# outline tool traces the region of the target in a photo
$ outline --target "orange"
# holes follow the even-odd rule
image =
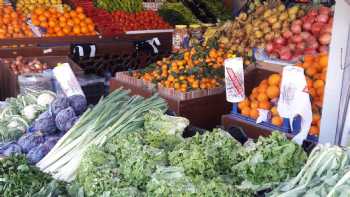
[[[86,18],[85,21],[87,24],[93,24],[93,22],[91,18]]]
[[[84,11],[82,7],[78,6],[79,7],[75,7],[77,8],[75,9],[77,13],[83,13]]]
[[[35,14],[39,16],[43,14],[45,10],[42,8],[36,8],[34,11]]]
[[[56,26],[57,25],[55,21],[51,20],[50,20],[48,24],[50,28],[51,27],[52,28]]]
[[[313,55],[305,55],[304,58],[304,62],[313,62],[314,58]]]
[[[313,81],[309,78],[307,76],[307,85],[308,89],[314,88],[313,87]]]
[[[57,33],[61,31],[61,28],[57,26],[55,28],[54,26],[54,31]]]
[[[266,91],[266,95],[271,99],[273,99],[279,97],[280,91],[278,87],[274,85],[270,86],[269,86]]]
[[[281,76],[278,74],[272,74],[268,79],[268,83],[271,87],[272,86],[274,85],[279,87],[281,80]]]
[[[243,108],[249,107],[250,103],[248,99],[246,99],[244,100],[240,102],[239,101],[238,107],[241,111]]]
[[[327,67],[328,63],[328,56],[326,53],[325,55],[321,55],[320,59],[319,60],[319,65],[324,68]]]
[[[317,79],[319,80],[317,80],[313,83],[313,87],[316,89],[321,88],[325,87],[323,86],[325,85],[323,80]]]
[[[69,27],[63,27],[63,30],[62,30],[64,34],[69,35],[71,31],[71,28]]]
[[[304,62],[302,65],[303,68],[306,69],[312,65],[312,62]]]
[[[319,128],[316,126],[311,126],[309,131],[309,135],[311,135],[318,136],[319,134]]]
[[[83,34],[87,34],[89,31],[87,27],[86,26],[82,26],[81,29],[81,33]]]
[[[74,21],[70,19],[68,20],[67,21],[67,25],[73,27],[74,25]]]
[[[257,119],[259,116],[259,111],[256,109],[251,109],[250,112],[250,116],[249,114],[250,118],[255,119]]]
[[[270,110],[272,115],[274,116],[278,116],[279,114],[276,106],[272,107]]]
[[[257,97],[257,99],[259,102],[268,101],[268,96],[267,95],[263,93],[259,93]]]
[[[79,19],[81,20],[85,20],[86,17],[83,13],[79,13],[78,16]]]
[[[70,11],[69,13],[70,17],[74,18],[77,17],[77,12],[75,11]]]
[[[60,16],[59,19],[60,22],[64,22],[64,24],[67,20],[64,16]]]
[[[306,69],[306,73],[308,76],[312,76],[316,74],[317,72],[316,68],[312,67],[310,67]]]
[[[241,114],[245,116],[250,116],[250,111],[251,111],[249,107],[246,107],[241,110]]]
[[[268,85],[268,80],[265,79],[261,81],[260,84],[261,85]]]
[[[319,97],[323,97],[324,93],[324,88],[318,88],[316,91],[316,92]]]
[[[313,113],[312,118],[312,124],[317,124],[317,123],[321,118],[320,114],[316,113]]]
[[[40,26],[44,28],[48,28],[48,23],[46,21],[42,21],[40,24]]]
[[[46,21],[46,17],[42,15],[41,14],[38,18],[40,22]]]
[[[317,93],[315,89],[313,88],[311,88],[307,91],[309,91],[309,93],[313,98],[317,96]]]
[[[94,32],[95,30],[94,25],[93,24],[89,24],[88,27],[89,32]]]
[[[279,116],[273,116],[271,120],[271,123],[274,125],[279,127],[282,126],[283,122],[283,118],[282,118]]]
[[[270,102],[266,101],[261,101],[263,102],[259,102],[259,108],[262,109],[268,110],[272,107],[271,106]]]
[[[268,85],[266,84],[260,84],[258,87],[258,91],[257,89],[258,93],[265,93],[267,88],[268,88]]]
[[[251,109],[257,109],[259,107],[259,103],[256,101],[251,101],[250,106]]]
[[[73,21],[75,25],[80,25],[81,21],[79,18],[73,18]]]

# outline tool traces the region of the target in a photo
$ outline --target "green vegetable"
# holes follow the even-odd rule
[[[340,197],[348,192],[350,188],[349,176],[350,168],[349,151],[343,151],[340,147],[328,145],[318,145],[311,153],[305,165],[297,175],[297,176],[281,184],[269,194],[269,196],[288,197],[333,197],[338,196]],[[343,194],[342,191],[348,191]]]
[[[23,117],[30,121],[32,121],[45,110],[45,107],[38,105],[34,104],[30,104],[32,105],[29,105],[25,107],[24,108],[21,113]]]
[[[143,7],[142,2],[144,1],[140,0],[96,0],[95,3],[96,7],[104,9],[110,12],[121,10],[127,12],[137,12],[142,11]]]
[[[185,169],[186,174],[192,177],[198,176],[202,176],[206,178],[212,178],[222,174],[230,174],[234,172],[230,170],[232,166],[238,163],[243,159],[244,151],[243,147],[235,139],[230,136],[227,132],[219,130],[215,130],[211,133],[207,133],[202,136],[198,134],[175,147],[174,151],[169,153],[169,158],[171,165],[182,167]]]
[[[182,2],[171,3],[166,1],[158,11],[159,15],[167,22],[172,25],[188,25],[196,23],[198,23],[198,21],[196,18],[188,8],[184,6]]]
[[[268,188],[275,185],[284,180],[294,176],[297,174],[304,164],[307,158],[305,153],[301,147],[287,139],[281,132],[274,132],[268,137],[260,137],[257,143],[253,145],[249,151],[248,149],[248,157],[242,162],[237,165],[233,166],[233,170],[239,174],[244,181],[239,188],[243,189],[250,189],[257,191]]]
[[[152,179],[148,182],[147,187],[147,195],[154,197],[177,196],[194,196],[197,192],[196,188],[189,177],[186,176],[183,169],[178,167],[166,167],[160,166],[152,175]]]
[[[144,127],[146,131],[144,135],[145,141],[150,145],[156,148],[160,148],[164,149],[168,151],[173,149],[176,145],[184,140],[182,136],[185,129],[189,124],[189,120],[185,118],[165,115],[162,111],[158,110],[156,111],[152,111],[148,112],[145,116],[145,120]]]
[[[12,156],[5,159],[0,160],[0,192],[1,196],[8,197],[13,197],[18,196],[25,197],[29,197],[40,191],[42,187],[44,187],[52,181],[52,178],[48,175],[42,172],[38,169],[30,165],[29,164],[24,156]]]
[[[143,115],[150,110],[155,109],[166,110],[166,104],[164,100],[155,95],[147,99],[137,96],[128,97],[129,91],[118,89],[102,100],[92,109],[88,109],[79,119],[75,125],[60,139],[54,147],[37,165],[42,170],[53,175],[56,179],[68,181],[72,181],[75,177],[82,158],[85,151],[92,145],[102,146],[109,139],[120,133],[127,133],[132,132],[143,127],[144,121]]]
[[[228,20],[232,18],[232,15],[229,9],[225,7],[222,0],[197,0],[198,3],[205,5],[208,9],[209,12],[213,14],[216,18],[221,20],[222,21]]]

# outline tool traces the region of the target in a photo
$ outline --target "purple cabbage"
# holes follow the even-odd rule
[[[69,102],[68,98],[64,97],[59,97],[57,98],[51,103],[50,108],[52,112],[55,116],[61,111],[67,108],[68,106],[69,108]]]
[[[7,148],[3,153],[3,155],[8,156],[21,154],[22,152],[21,148],[18,144],[14,143],[13,142],[10,146],[9,144],[9,148],[8,146]]]
[[[40,144],[39,146],[35,147],[28,152],[27,157],[28,160],[30,164],[35,164],[41,160],[49,151],[50,150],[48,146],[45,144]]]
[[[55,119],[55,121],[57,128],[61,131],[66,131],[66,124],[67,124],[69,120],[70,120],[77,116],[76,115],[73,108],[71,107],[69,107],[65,109],[60,111],[57,115]]]
[[[30,150],[44,142],[44,137],[42,133],[40,132],[35,132],[33,133],[27,133],[22,136],[18,141],[17,143],[22,149],[23,153],[28,153]]]
[[[44,143],[49,149],[50,150],[53,148],[60,138],[59,136],[51,136],[53,137],[48,137],[45,143]]]
[[[9,147],[13,144],[17,144],[16,143],[15,141],[10,141],[8,142],[0,143],[0,154],[3,154],[8,148]]]
[[[85,97],[86,96],[80,95],[75,95],[68,97],[68,98],[70,106],[74,109],[74,110],[77,115],[82,115],[80,114],[84,113],[87,108],[87,101]]]
[[[66,132],[70,130],[78,120],[80,118],[76,117],[74,117],[72,118],[66,122],[64,131]]]
[[[32,127],[31,131],[35,131],[34,132],[38,131],[42,132],[46,134],[52,134],[56,132],[57,130],[55,122],[54,114],[49,111],[45,111],[35,120],[32,126]]]

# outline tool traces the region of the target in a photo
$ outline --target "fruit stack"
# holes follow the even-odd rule
[[[31,14],[34,9],[40,7],[50,8],[63,9],[61,10],[67,11],[71,9],[69,5],[65,4],[62,3],[62,0],[18,0],[16,4],[16,10],[20,12],[27,16],[27,15]]]
[[[25,19],[23,15],[16,11],[10,6],[0,6],[0,39],[11,38],[33,37],[33,34],[31,30],[27,24],[25,23]]]

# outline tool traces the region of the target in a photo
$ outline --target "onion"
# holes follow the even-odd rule
[[[327,15],[328,17],[331,13],[331,9],[327,7],[323,6],[322,5],[319,9],[319,13],[322,15]]]
[[[297,20],[293,21],[292,25],[302,25],[303,24],[302,20]]]
[[[331,35],[332,31],[332,25],[331,24],[327,24],[322,28],[321,33],[321,34],[326,33],[330,33]]]
[[[296,49],[296,44],[292,43],[290,43],[289,42],[288,47],[291,51],[295,51]]]
[[[329,18],[329,16],[328,15],[324,15],[320,14],[322,15],[318,15],[316,19],[316,21],[322,23],[326,24],[328,22]]]
[[[316,9],[313,9],[309,10],[310,11],[306,14],[309,16],[317,16],[318,15],[318,11]]]
[[[305,50],[306,46],[306,43],[302,42],[301,42],[297,44],[296,47],[297,49],[301,51]]]
[[[319,52],[322,53],[328,53],[329,49],[329,47],[325,45],[321,45],[318,49]]]
[[[265,49],[266,47],[266,51],[269,53],[271,53],[273,51],[274,47],[275,46],[271,43],[267,43]]]
[[[331,34],[329,33],[323,33],[319,38],[319,42],[323,45],[329,45],[329,44],[331,40]]]
[[[301,32],[302,30],[301,25],[293,24],[291,27],[291,31],[296,34],[302,33]]]
[[[285,31],[284,30],[283,34],[282,34],[285,39],[288,39],[292,37],[293,35],[293,33],[289,30]]]
[[[321,23],[314,23],[311,28],[311,30],[312,34],[318,36],[324,25]]]
[[[307,42],[308,49],[309,48],[311,48],[315,50],[319,47],[319,45],[317,41],[312,41],[314,40]]]
[[[281,45],[285,45],[286,44],[286,40],[282,37],[277,37],[279,38],[276,38],[274,42],[277,44]]]
[[[301,35],[297,34],[292,37],[292,41],[295,43],[299,43],[302,42],[303,38],[302,39]]]
[[[306,48],[304,51],[304,54],[309,54],[313,55],[313,54],[317,53],[315,49],[310,48]]]
[[[306,21],[305,23],[304,21],[303,28],[303,29],[309,31],[311,29],[312,23],[308,21]]]
[[[305,40],[305,41],[309,40],[309,39],[311,36],[312,35],[308,32],[301,32],[301,34],[300,34],[303,40]]]

